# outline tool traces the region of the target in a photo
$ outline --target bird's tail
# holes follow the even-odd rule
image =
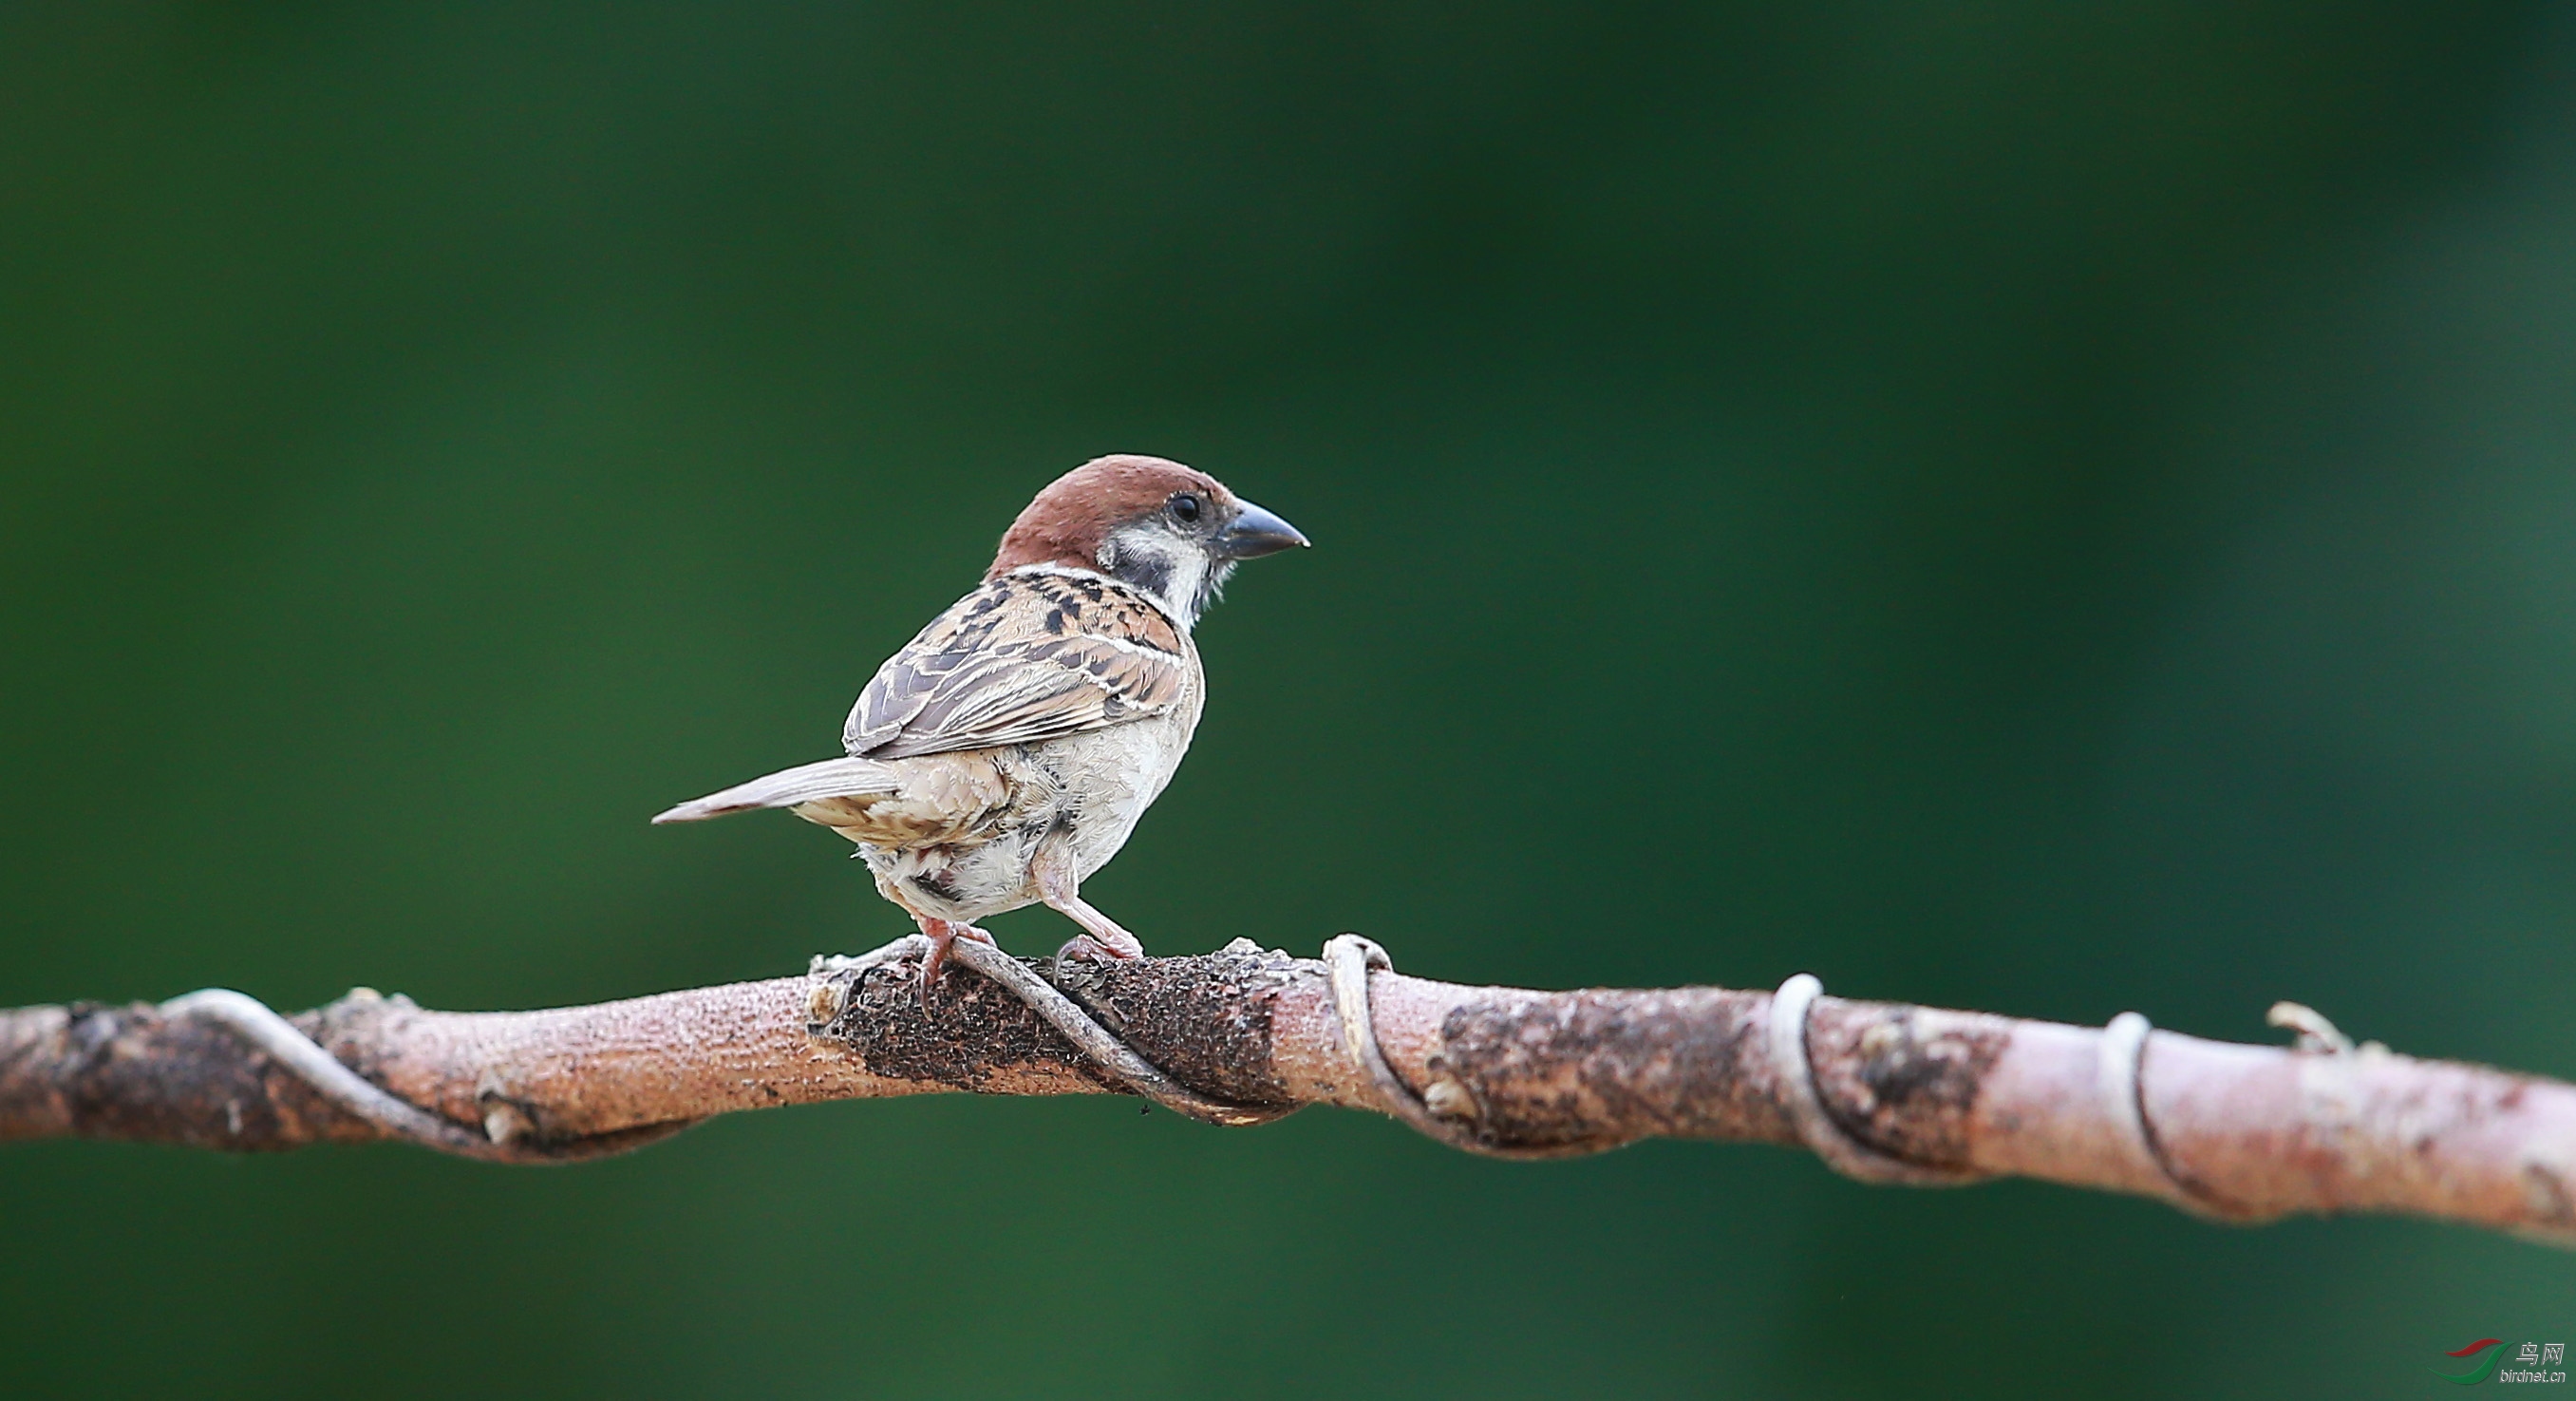
[[[882,763],[864,758],[838,758],[799,766],[758,778],[673,807],[652,818],[655,824],[701,820],[754,809],[792,807],[798,804],[827,798],[898,793],[901,784],[892,771]]]

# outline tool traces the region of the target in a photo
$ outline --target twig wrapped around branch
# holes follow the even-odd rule
[[[1364,941],[1342,938],[1317,963],[1237,942],[1214,955],[1048,966],[981,951],[968,966],[1017,980],[1046,970],[1079,1011],[1051,1013],[1097,1028],[1142,1064],[1106,1070],[1021,998],[978,972],[951,972],[923,1005],[916,949],[900,943],[863,960],[820,960],[809,976],[696,989],[598,1005],[514,1013],[438,1013],[364,990],[288,1020],[365,1083],[334,1089],[292,1068],[292,1049],[203,1003],[0,1010],[0,1140],[79,1136],[258,1150],[394,1138],[511,1161],[564,1161],[629,1148],[713,1114],[780,1105],[953,1090],[1022,1095],[1124,1092],[1139,1072],[1159,1077],[1147,1091],[1197,1117],[1252,1123],[1314,1103],[1389,1112],[1457,1146],[1514,1156],[1582,1154],[1653,1136],[1805,1145],[1853,1177],[1931,1184],[2012,1175],[2158,1197],[2205,1215],[2249,1221],[2302,1212],[2397,1211],[2568,1241],[2576,1232],[2576,1085],[2358,1047],[2302,1008],[2298,1049],[2231,1044],[2152,1030],[2131,1013],[2103,1029],[1823,996],[1804,974],[1775,993],[1707,988],[1549,992],[1453,985],[1394,974]],[[427,1132],[403,1116],[416,1108],[439,1121]]]

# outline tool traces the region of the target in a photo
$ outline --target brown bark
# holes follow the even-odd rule
[[[2563,1239],[2576,1235],[2576,1085],[2363,1047],[2298,1049],[2221,1043],[2159,1031],[2123,1042],[2115,1031],[1897,1004],[1816,999],[1803,1024],[1807,1068],[1772,1026],[1773,993],[1706,988],[1550,992],[1459,986],[1382,972],[1366,973],[1367,1018],[1418,1124],[1461,1146],[1523,1155],[1599,1151],[1650,1136],[1808,1145],[1854,1175],[1919,1181],[2014,1175],[2159,1197],[2204,1214],[2253,1221],[2295,1212],[2402,1212]],[[924,1007],[910,951],[874,965],[578,1007],[514,1013],[441,1013],[362,990],[291,1020],[365,1080],[520,1160],[564,1160],[624,1148],[711,1114],[781,1105],[955,1090],[1012,1095],[1121,1092],[1125,1087],[1009,991],[968,967],[947,974]],[[228,1028],[154,1007],[78,1005],[0,1010],[0,1140],[91,1136],[257,1151],[400,1136],[350,1112]],[[1056,986],[1182,1088],[1248,1121],[1316,1103],[1400,1113],[1354,1050],[1325,965],[1238,943],[1212,955],[1066,967]],[[1800,1080],[1809,1074],[1823,1115],[1800,1118]]]

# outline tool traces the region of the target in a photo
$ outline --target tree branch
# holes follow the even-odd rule
[[[2293,1213],[2396,1212],[2576,1242],[2576,1085],[2351,1045],[2305,1008],[2275,1014],[2303,1031],[2298,1049],[2239,1045],[2150,1030],[2129,1013],[2106,1029],[1822,996],[1803,974],[1776,994],[1711,988],[1545,992],[1436,983],[1368,964],[1374,947],[1345,936],[1317,963],[1238,942],[1213,955],[1051,967],[968,946],[924,1006],[914,940],[858,960],[819,960],[809,976],[711,987],[588,1006],[513,1013],[439,1013],[363,989],[287,1020],[363,1081],[340,1089],[295,1067],[297,1036],[263,1033],[200,994],[169,1004],[40,1006],[0,1011],[0,1140],[88,1136],[250,1151],[395,1138],[507,1161],[565,1161],[633,1148],[710,1115],[781,1105],[956,1090],[1020,1095],[1146,1091],[1198,1117],[1251,1123],[1315,1103],[1391,1113],[1459,1147],[1511,1155],[1573,1155],[1661,1137],[1803,1145],[1864,1180],[1955,1182],[2009,1174],[2156,1197],[2206,1215],[2251,1222]],[[1051,969],[1075,1019],[1146,1065],[1107,1070],[994,976],[1037,983]]]

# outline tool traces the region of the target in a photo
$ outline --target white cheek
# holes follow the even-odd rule
[[[1158,527],[1140,526],[1119,530],[1105,541],[1098,556],[1103,572],[1132,582],[1142,575],[1134,566],[1148,563],[1163,582],[1159,589],[1136,585],[1156,599],[1166,613],[1186,632],[1196,620],[1194,608],[1210,562],[1204,552],[1193,544],[1180,540]]]
[[[1199,597],[1207,566],[1206,556],[1196,549],[1184,547],[1175,551],[1172,562],[1171,582],[1165,602],[1175,617],[1195,621],[1195,610],[1193,606]]]

